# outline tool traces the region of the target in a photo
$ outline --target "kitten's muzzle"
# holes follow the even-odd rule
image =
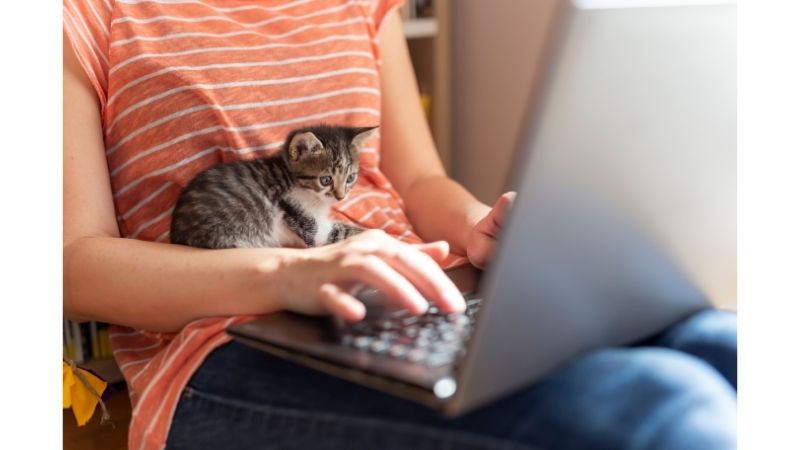
[[[337,188],[333,189],[332,192],[336,199],[339,201],[343,200],[346,196],[347,195],[347,191],[346,187],[341,186],[337,186]]]

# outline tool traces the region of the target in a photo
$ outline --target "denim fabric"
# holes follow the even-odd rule
[[[285,361],[237,343],[228,344],[213,352],[190,381],[176,410],[167,444],[167,449],[384,449],[513,449],[522,448],[569,449],[632,449],[701,450],[734,449],[736,445],[736,370],[737,346],[735,314],[711,310],[701,312],[636,346],[598,350],[571,362],[540,383],[474,412],[452,420],[443,419],[430,409]]]

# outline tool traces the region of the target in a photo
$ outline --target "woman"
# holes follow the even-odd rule
[[[481,267],[489,260],[513,194],[505,194],[490,209],[445,175],[419,105],[415,81],[394,0],[359,1],[319,0],[232,2],[209,0],[64,0],[64,306],[69,318],[111,322],[115,357],[127,381],[134,409],[129,436],[129,448],[407,448],[636,448],[701,449],[734,447],[736,324],[730,315],[709,310],[671,328],[644,347],[600,351],[577,360],[533,388],[456,420],[445,421],[424,408],[278,360],[231,342],[223,328],[261,314],[286,309],[307,314],[338,314],[353,321],[364,315],[363,307],[342,288],[351,282],[367,280],[414,310],[421,310],[425,297],[454,312],[465,304],[440,268],[470,262]],[[202,250],[168,244],[170,212],[182,187],[197,173],[218,162],[267,155],[279,148],[290,129],[319,122],[358,126],[381,125],[380,134],[361,155],[361,177],[349,197],[334,207],[336,218],[379,229],[331,246],[309,249],[256,249]]]

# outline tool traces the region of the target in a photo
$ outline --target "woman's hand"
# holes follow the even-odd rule
[[[284,309],[311,315],[331,313],[350,321],[360,321],[366,314],[364,305],[353,296],[353,290],[364,285],[380,290],[391,300],[404,307],[414,314],[421,314],[428,309],[428,299],[446,312],[462,312],[465,308],[465,302],[459,291],[438,265],[449,253],[449,247],[445,241],[415,245],[404,243],[379,230],[370,230],[336,244],[304,250],[301,258],[289,264],[287,275],[292,278],[282,296]]]
[[[468,237],[466,247],[466,254],[472,264],[477,267],[481,268],[485,267],[494,251],[498,237],[515,197],[516,192],[507,192],[499,197],[492,209],[473,225]]]

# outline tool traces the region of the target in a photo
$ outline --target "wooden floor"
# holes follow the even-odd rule
[[[83,427],[78,427],[73,414],[71,410],[63,410],[63,450],[127,450],[128,427],[131,415],[131,408],[128,393],[123,385],[116,388],[117,392],[112,393],[106,403],[114,427],[107,425],[100,425],[101,412],[99,405],[90,421]]]

